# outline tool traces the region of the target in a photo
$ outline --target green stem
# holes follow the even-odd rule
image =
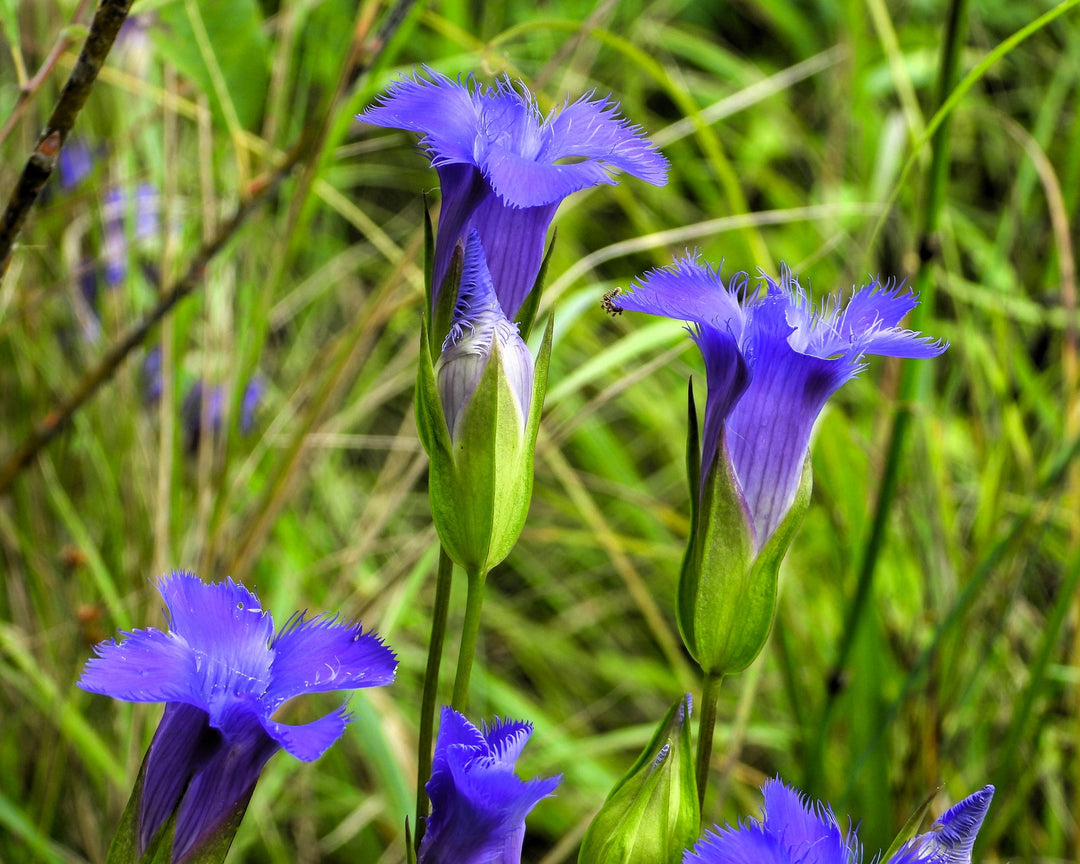
[[[440,552],[430,640],[423,687],[419,735],[415,835],[415,843],[417,850],[424,833],[425,820],[428,814],[428,800],[425,785],[430,776],[432,767],[432,745],[434,734],[434,718],[438,692],[439,675],[450,599],[453,563],[442,546]]]
[[[468,700],[470,676],[478,638],[485,583],[487,574],[482,572],[468,574],[468,587],[465,616],[452,697],[452,707],[457,711],[464,713]]]
[[[876,568],[884,543],[887,524],[896,491],[903,448],[912,420],[911,405],[918,399],[926,378],[924,369],[907,362],[902,365],[898,396],[899,403],[893,418],[884,469],[875,503],[869,535],[860,560],[856,591],[846,613],[837,658],[829,675],[825,702],[807,767],[806,791],[810,794],[824,794],[818,785],[822,780],[825,746],[839,696],[845,688],[850,657],[871,596]],[[911,316],[911,328],[920,331],[933,306],[933,286],[930,269],[940,247],[937,233],[948,180],[948,148],[949,118],[945,118],[934,131],[931,143],[931,160],[924,187],[924,204],[918,244],[919,266],[914,282],[914,289],[920,296],[921,304]],[[944,105],[956,80],[968,0],[952,0],[948,13],[936,86],[936,106]]]
[[[714,733],[717,715],[717,707],[720,688],[724,675],[706,672],[703,681],[698,734],[696,768],[696,780],[699,808],[703,812],[713,746]]]

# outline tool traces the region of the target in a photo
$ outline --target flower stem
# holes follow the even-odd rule
[[[415,835],[415,843],[417,850],[424,833],[425,820],[428,814],[428,800],[425,785],[431,774],[435,708],[437,700],[440,667],[448,614],[453,567],[453,563],[442,546],[440,552],[430,640],[423,687],[419,734]]]
[[[452,707],[457,711],[464,713],[468,700],[470,676],[478,638],[485,582],[487,573],[482,572],[468,573],[468,586],[465,616],[452,697]]]
[[[703,680],[698,734],[696,768],[696,781],[699,807],[704,813],[704,803],[712,754],[714,731],[716,722],[719,691],[723,678],[722,674],[706,672]]]

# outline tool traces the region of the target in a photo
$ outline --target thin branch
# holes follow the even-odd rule
[[[109,349],[96,366],[82,380],[71,395],[46,416],[0,468],[0,496],[8,492],[15,478],[70,422],[75,412],[111,379],[130,353],[144,341],[150,331],[182,300],[200,287],[208,264],[234,236],[255,208],[263,202],[310,148],[310,141],[304,138],[288,155],[282,164],[263,182],[255,182],[253,193],[211,239],[202,245],[191,261],[186,272],[171,290],[161,296],[156,306]]]
[[[10,197],[0,222],[0,282],[6,272],[12,250],[29,213],[55,166],[57,157],[90,93],[91,89],[121,27],[126,19],[133,0],[101,0],[79,57],[62,91],[59,99]]]

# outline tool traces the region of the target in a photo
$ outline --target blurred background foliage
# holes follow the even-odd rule
[[[343,740],[314,766],[276,757],[258,787],[231,861],[401,861],[403,819],[411,809],[417,712],[437,552],[411,410],[422,286],[422,208],[438,182],[411,137],[353,120],[389,82],[426,64],[445,73],[523,78],[545,109],[591,90],[614,95],[672,159],[671,183],[661,190],[634,181],[577,194],[561,207],[543,314],[557,309],[555,346],[530,519],[514,554],[490,576],[472,714],[531,718],[537,729],[518,769],[525,775],[565,772],[563,787],[531,814],[524,861],[571,862],[590,817],[678,693],[698,687],[674,627],[673,591],[689,521],[683,461],[687,378],[704,385],[698,354],[676,323],[639,316],[605,317],[601,295],[690,247],[732,272],[790,265],[819,294],[915,271],[926,147],[900,186],[901,170],[931,117],[945,2],[859,0],[390,2],[369,0],[138,0],[0,286],[0,459],[4,459],[181,275],[236,209],[304,135],[318,144],[238,229],[185,299],[0,498],[0,861],[101,861],[161,708],[117,704],[73,688],[93,642],[134,626],[163,625],[151,579],[172,567],[245,580],[279,617],[297,608],[340,611],[380,630],[401,656],[398,683],[353,697],[357,719]],[[1064,460],[1080,428],[1074,252],[1080,184],[1080,14],[1070,13],[1012,49],[969,91],[952,118],[947,186],[925,330],[952,343],[943,359],[925,364],[875,579],[843,675],[833,675],[886,452],[900,366],[878,362],[833,400],[816,433],[814,503],[784,568],[779,618],[762,658],[722,689],[709,822],[757,813],[759,782],[777,773],[860,821],[868,850],[884,847],[917,804],[944,783],[936,809],[992,781],[999,790],[979,847],[983,861],[1077,861],[1080,772],[1080,473]],[[3,0],[0,98],[0,190],[10,189],[72,65],[93,8],[86,0]],[[1052,4],[987,0],[970,8],[961,73]],[[292,711],[297,721],[333,702]],[[464,605],[456,594],[450,634]]]

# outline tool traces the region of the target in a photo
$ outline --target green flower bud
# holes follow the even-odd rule
[[[535,442],[546,386],[547,361],[550,349],[550,328],[536,364],[515,324],[508,321],[500,309],[478,235],[473,231],[465,248],[461,280],[452,320],[437,363],[432,364],[426,331],[423,338],[418,381],[417,423],[421,438],[431,460],[429,485],[433,516],[442,543],[450,557],[469,573],[484,574],[506,557],[514,546],[526,518],[531,498]]]
[[[630,770],[613,789],[586,833],[579,856],[579,864],[676,864],[682,860],[683,850],[692,845],[698,834],[700,818],[690,738],[691,697],[687,694],[674,703],[663,719],[646,748]]]

